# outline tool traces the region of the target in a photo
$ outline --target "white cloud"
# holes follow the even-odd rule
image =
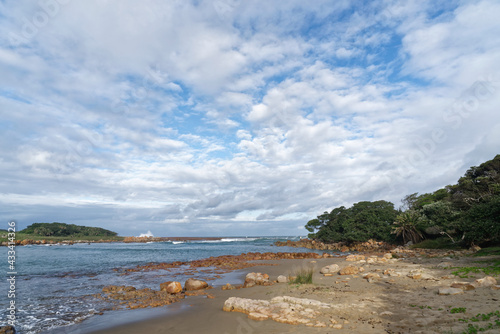
[[[48,21],[27,37],[25,29],[42,8],[37,4],[9,0],[0,4],[3,19],[0,24],[0,125],[3,135],[0,140],[0,173],[0,201],[5,209],[4,219],[17,219],[24,225],[37,221],[88,222],[135,235],[150,229],[155,235],[187,234],[197,229],[198,234],[235,234],[296,234],[296,226],[333,207],[363,200],[389,199],[397,203],[407,193],[431,191],[454,182],[471,165],[493,158],[497,152],[499,113],[498,61],[500,50],[497,19],[500,7],[495,1],[438,2],[368,3],[355,7],[348,1],[318,1],[313,5],[300,1],[274,2],[265,1],[210,3],[147,1],[93,2],[69,2],[53,11]],[[11,44],[12,33],[22,37],[21,44]]]

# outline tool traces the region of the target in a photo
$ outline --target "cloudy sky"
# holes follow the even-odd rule
[[[5,224],[13,218],[21,228],[35,222],[62,222],[105,227],[125,235],[138,235],[149,230],[158,236],[306,235],[304,224],[324,211],[362,201],[389,200],[399,207],[402,196],[415,192],[426,193],[455,182],[468,169],[500,154],[500,23],[499,1],[388,1],[151,0],[140,1],[48,0],[34,1],[0,0],[0,219]]]

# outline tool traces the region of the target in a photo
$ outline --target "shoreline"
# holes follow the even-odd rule
[[[40,236],[34,236],[38,239],[31,239],[27,238],[23,239],[17,239],[13,242],[15,246],[40,245],[65,245],[82,244],[105,243],[141,243],[164,242],[174,242],[219,241],[227,239],[243,239],[264,238],[268,237],[129,237],[118,237],[123,239],[122,240],[102,239],[91,240],[75,239],[64,239],[58,240],[48,239],[44,239]],[[0,247],[12,245],[9,241],[0,241]],[[283,236],[282,239],[287,239],[287,236]]]
[[[87,334],[124,334],[141,332],[158,333],[206,333],[210,334],[230,332],[255,333],[259,332],[300,333],[398,333],[441,333],[446,332],[461,333],[468,325],[458,320],[470,318],[479,313],[486,314],[497,311],[500,298],[497,282],[490,286],[478,286],[470,290],[462,289],[455,295],[438,295],[440,289],[448,288],[455,282],[464,281],[470,284],[487,275],[478,274],[473,277],[461,278],[451,274],[451,267],[465,266],[480,259],[465,256],[466,252],[448,251],[409,251],[405,253],[392,253],[398,257],[382,261],[381,253],[376,258],[367,254],[349,257],[334,257],[311,259],[260,260],[251,262],[258,265],[231,272],[243,283],[246,273],[257,272],[269,274],[270,280],[276,280],[279,275],[292,275],[301,268],[313,268],[313,284],[298,285],[285,283],[276,283],[270,286],[257,286],[235,290],[222,290],[219,285],[207,291],[213,298],[205,296],[188,297],[180,302],[161,308],[165,313],[135,321],[104,328],[90,328],[92,323],[96,324],[95,318],[91,318],[71,327],[69,332]],[[268,301],[277,296],[290,296],[300,298],[308,298],[332,305],[320,320],[325,326],[312,327],[277,322],[272,320],[258,321],[249,319],[245,313],[222,311],[224,304],[230,297],[248,298]],[[320,273],[321,267],[337,263],[340,268],[358,267],[358,273],[324,275]],[[153,315],[157,310],[146,309],[144,314]],[[168,311],[180,307],[180,312]],[[464,313],[452,313],[456,309]],[[270,263],[275,266],[263,265]]]

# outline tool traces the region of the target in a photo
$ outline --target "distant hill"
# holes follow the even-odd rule
[[[112,231],[101,228],[95,227],[79,226],[79,225],[54,222],[52,223],[35,223],[29,226],[20,232],[21,233],[40,236],[51,236],[55,237],[62,236],[60,237],[75,236],[108,237],[117,236],[117,233]]]

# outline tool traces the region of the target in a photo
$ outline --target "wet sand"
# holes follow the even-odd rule
[[[466,281],[473,282],[477,278],[485,277],[483,273],[465,279],[453,276],[451,266],[457,267],[471,265],[482,259],[468,257],[438,258],[415,257],[404,259],[394,259],[386,263],[367,264],[362,262],[349,262],[341,258],[259,261],[263,263],[274,263],[278,266],[258,266],[239,270],[234,273],[240,276],[241,284],[247,272],[260,272],[269,274],[271,280],[275,280],[278,275],[290,275],[302,268],[314,268],[313,284],[298,285],[283,283],[277,283],[271,286],[258,286],[236,290],[221,290],[220,286],[207,291],[216,298],[211,299],[204,296],[188,297],[180,302],[162,309],[166,311],[164,315],[100,330],[83,331],[85,322],[80,325],[79,333],[105,334],[160,333],[343,333],[462,333],[468,325],[458,319],[470,318],[479,313],[495,312],[500,309],[500,290],[495,290],[491,287],[481,287],[456,295],[438,295],[439,288],[446,287],[457,281]],[[229,297],[237,297],[267,300],[282,295],[313,299],[331,304],[332,308],[327,311],[326,318],[343,327],[339,329],[331,328],[329,322],[325,328],[318,328],[280,323],[271,320],[257,321],[248,319],[247,314],[222,311],[224,303]],[[341,268],[351,265],[364,268],[364,272],[353,275],[340,275],[324,276],[318,272],[322,267],[336,262]],[[380,277],[369,281],[361,276],[367,273],[377,273]],[[455,308],[464,308],[466,313],[454,313],[450,311]],[[383,273],[390,268],[395,274],[388,276]],[[182,312],[168,312],[172,310],[182,310]],[[498,327],[489,331],[494,334]]]

